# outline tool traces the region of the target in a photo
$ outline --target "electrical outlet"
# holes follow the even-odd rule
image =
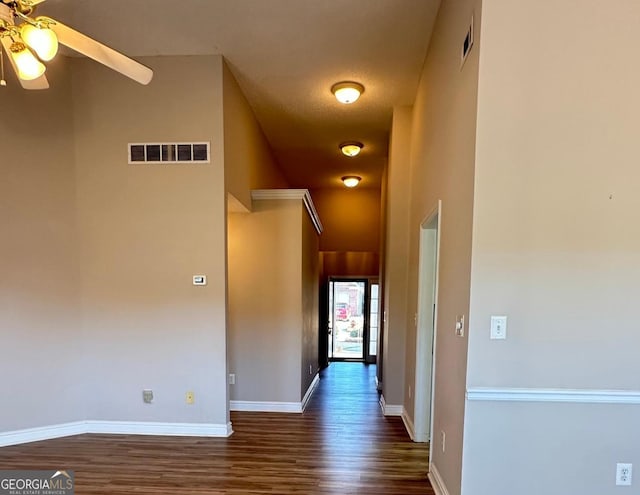
[[[150,389],[143,389],[143,402],[148,404],[152,403],[153,399],[153,391]]]
[[[446,435],[444,431],[441,431],[441,445],[442,453],[445,453],[446,449]]]
[[[507,331],[507,316],[491,316],[491,322],[490,339],[506,339]]]
[[[235,373],[230,373],[229,376],[229,384],[231,385],[235,385],[236,381],[236,377]]]
[[[190,391],[186,392],[186,403],[190,405],[194,404],[195,400],[194,393],[193,391]]]
[[[617,463],[616,468],[616,485],[621,486],[630,486],[632,483],[632,463]]]

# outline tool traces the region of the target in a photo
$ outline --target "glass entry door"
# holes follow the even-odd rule
[[[351,280],[329,280],[329,337],[328,347],[330,360],[364,360],[369,340],[367,307],[368,283],[366,279],[355,279]]]

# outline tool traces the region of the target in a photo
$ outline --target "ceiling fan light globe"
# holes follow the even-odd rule
[[[22,43],[14,43],[10,51],[13,59],[18,70],[18,75],[20,79],[27,81],[36,79],[44,74],[46,68]]]
[[[56,35],[51,29],[44,27],[40,28],[29,24],[24,24],[21,28],[21,37],[30,48],[34,50],[40,59],[44,61],[49,61],[54,58],[58,51],[58,40]]]

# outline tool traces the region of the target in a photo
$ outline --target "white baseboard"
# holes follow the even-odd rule
[[[82,421],[4,432],[0,432],[0,447],[15,445],[63,437],[90,433],[147,435],[170,436],[226,437],[230,436],[233,432],[231,423],[225,424],[191,423],[132,422],[120,421],[91,421]]]
[[[382,409],[383,415],[388,416],[402,416],[403,411],[404,407],[401,405],[395,405],[387,404],[385,400],[383,395],[381,395],[379,403]]]
[[[162,436],[186,436],[209,437],[229,437],[233,432],[232,427],[230,422],[226,424],[192,423],[171,423],[149,422],[107,421],[86,421],[86,433],[107,434],[157,435]]]
[[[302,413],[302,402],[282,402],[260,401],[250,401],[230,400],[230,411],[257,412],[267,412],[290,413]]]
[[[316,389],[319,384],[320,379],[318,373],[316,373],[302,400],[302,408],[303,412],[307,407],[308,403]]]
[[[431,483],[432,487],[437,495],[450,495],[434,463],[430,463],[428,477]]]
[[[302,413],[306,407],[311,397],[319,383],[319,376],[317,373],[306,392],[301,402],[256,401],[230,400],[230,411],[256,412],[267,412],[290,413]]]
[[[84,421],[68,423],[24,429],[5,432],[0,432],[0,447],[14,445],[58,438],[86,433],[86,425]]]
[[[405,407],[403,405],[402,410],[402,414],[401,414],[403,422],[408,433],[412,441],[416,442],[415,434],[415,430],[414,425],[412,420],[409,416],[407,411]]]
[[[375,378],[376,389],[379,391],[383,390],[382,389],[382,382],[380,381],[379,380],[377,376]]]

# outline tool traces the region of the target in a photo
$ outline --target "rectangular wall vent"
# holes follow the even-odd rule
[[[464,64],[470,52],[474,42],[474,20],[472,16],[468,30],[466,34],[462,45],[461,54],[461,69]]]
[[[140,164],[172,164],[195,163],[210,163],[210,142],[199,142],[197,143],[130,143],[128,146],[128,163],[133,165]]]

